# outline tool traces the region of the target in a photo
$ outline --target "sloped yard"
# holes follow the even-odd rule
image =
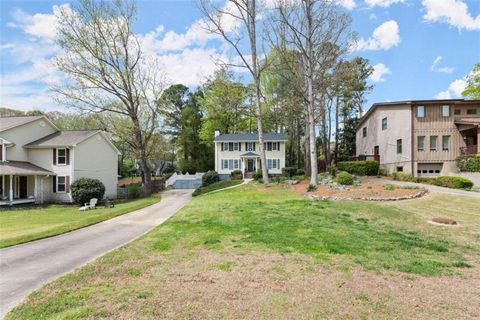
[[[146,319],[265,318],[303,318],[374,319],[395,318],[430,319],[463,317],[473,319],[479,316],[480,295],[479,246],[478,228],[480,224],[480,200],[465,198],[460,202],[451,197],[430,195],[423,198],[395,203],[376,203],[356,201],[313,201],[292,192],[288,186],[248,185],[196,198],[170,220],[143,237],[48,285],[31,295],[24,304],[13,310],[7,319],[78,318]],[[439,214],[461,222],[458,227],[441,227],[427,223],[431,216]]]

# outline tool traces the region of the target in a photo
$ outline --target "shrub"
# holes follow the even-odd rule
[[[307,192],[312,192],[316,190],[317,190],[317,185],[311,184],[310,183],[307,187]]]
[[[368,161],[346,161],[338,162],[337,166],[339,170],[349,172],[347,173],[363,176],[367,175],[368,176],[374,176],[378,174],[379,170],[379,165],[378,161],[366,160]]]
[[[130,199],[135,199],[139,197],[140,197],[141,189],[140,191],[140,186],[136,184],[131,184],[127,186],[127,197]]]
[[[262,171],[260,170],[255,171],[252,175],[252,178],[256,181],[258,181],[263,178]]]
[[[391,184],[385,184],[384,187],[384,189],[390,191],[395,190],[395,186]]]
[[[306,175],[306,171],[303,169],[297,169],[296,171],[296,175],[299,176],[304,176]]]
[[[105,192],[105,187],[103,183],[98,179],[86,178],[81,178],[74,181],[71,185],[71,193],[73,200],[77,203],[82,205],[90,201],[89,199],[96,198],[100,201],[103,197]]]
[[[282,172],[283,176],[291,178],[292,177],[296,174],[297,170],[295,167],[284,167],[282,170]]]
[[[276,176],[272,177],[271,181],[272,183],[276,183],[277,184],[282,183],[286,181],[286,177],[280,176]]]
[[[458,167],[460,171],[467,172],[480,172],[480,154],[475,154],[477,155],[467,156],[462,156],[457,158],[456,161],[457,167]]]
[[[243,179],[243,175],[241,170],[233,170],[230,175],[232,180],[241,180]]]
[[[434,179],[431,183],[431,184],[444,187],[456,189],[470,189],[473,187],[474,183],[468,179],[462,177],[452,176],[442,176]]]
[[[188,159],[181,159],[179,162],[179,169],[183,174],[187,173],[191,174],[195,174],[198,170],[197,171],[197,166],[194,160]]]
[[[338,173],[335,179],[335,182],[342,185],[353,185],[354,180],[352,175],[349,173],[345,171],[342,171]]]
[[[219,176],[217,172],[212,170],[207,172],[202,176],[202,186],[207,186],[213,183],[220,181],[220,180]]]
[[[331,176],[335,177],[338,169],[336,165],[334,164],[328,165],[326,169],[327,171]]]
[[[402,181],[415,182],[416,180],[410,173],[400,172],[394,172],[392,175],[393,179],[396,180]]]

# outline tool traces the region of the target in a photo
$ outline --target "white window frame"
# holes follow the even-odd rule
[[[442,108],[442,117],[450,117],[451,113],[450,115],[451,112],[450,111],[450,105],[443,105]],[[447,115],[444,114],[447,113]]]
[[[246,151],[255,151],[254,143],[252,142],[247,142],[246,145]]]
[[[239,143],[237,142],[236,141],[233,145],[233,151],[239,151]]]
[[[66,186],[67,181],[66,176],[57,176],[56,179],[56,193],[68,193],[66,192],[67,188],[67,184]],[[64,186],[64,190],[62,191],[59,190],[59,186],[62,185]],[[64,182],[63,183],[59,183],[59,178],[64,178]]]
[[[417,106],[417,118],[425,118],[425,107],[424,105],[421,105]],[[420,110],[424,111],[422,113],[422,115],[419,114],[419,112]]]
[[[278,143],[276,142],[272,142],[272,151],[277,151],[277,149]]]
[[[57,148],[56,151],[56,165],[62,166],[66,166],[67,164],[67,149],[65,148]],[[64,163],[60,163],[60,157],[59,152],[60,150],[64,150],[65,153],[63,157],[65,162]]]
[[[449,151],[450,149],[450,144],[451,136],[449,135],[444,135],[446,136],[442,136],[442,151]],[[445,139],[447,143],[446,149],[445,146]]]
[[[438,136],[430,136],[429,141],[429,147],[430,151],[437,151],[438,149]],[[435,146],[433,149],[432,142],[432,138],[434,138],[435,142]]]
[[[228,159],[222,159],[222,170],[224,169],[228,169]],[[226,167],[225,165],[226,163]]]

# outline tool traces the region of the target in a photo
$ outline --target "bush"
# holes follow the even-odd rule
[[[130,199],[135,199],[139,197],[140,197],[141,189],[140,191],[140,186],[136,184],[131,184],[127,186],[127,197]]]
[[[391,191],[395,190],[395,186],[391,184],[385,184],[384,187],[385,190]]]
[[[105,187],[103,183],[99,180],[90,178],[81,178],[74,181],[71,185],[71,194],[74,201],[79,204],[82,205],[88,202],[93,198],[97,198],[98,200],[102,199],[105,193]]]
[[[480,172],[480,154],[475,154],[477,155],[469,156],[462,156],[457,158],[456,161],[457,166],[461,172]]]
[[[197,171],[197,166],[194,160],[186,159],[181,159],[179,162],[179,169],[183,174],[187,173],[191,174],[195,174]]]
[[[252,178],[256,181],[258,181],[263,178],[262,171],[260,170],[255,171],[252,175]]]
[[[474,183],[468,179],[462,177],[452,176],[442,176],[434,179],[431,183],[431,184],[444,187],[456,189],[470,189],[473,187]]]
[[[335,182],[342,185],[353,185],[354,180],[352,175],[349,173],[345,171],[342,171],[338,173],[335,179]]]
[[[368,161],[346,161],[338,162],[337,166],[339,170],[349,172],[347,173],[363,176],[367,175],[368,176],[374,176],[378,174],[379,170],[379,161],[366,160]]]
[[[395,180],[411,182],[415,182],[416,180],[410,173],[400,172],[394,172],[392,175],[393,179]]]
[[[243,175],[241,170],[233,170],[230,175],[232,180],[241,180],[243,179]]]
[[[297,169],[296,171],[296,175],[299,176],[304,176],[306,175],[306,171],[303,169]]]
[[[335,177],[338,170],[337,166],[334,164],[327,166],[326,171],[327,169],[327,171],[331,176]]]
[[[317,185],[311,184],[310,183],[307,187],[307,192],[312,192],[316,190],[317,190]]]
[[[207,186],[213,183],[220,181],[220,179],[218,173],[215,171],[207,171],[202,177],[202,186]]]
[[[295,167],[284,167],[282,170],[283,177],[284,176],[290,178],[294,176],[296,174],[297,170]]]

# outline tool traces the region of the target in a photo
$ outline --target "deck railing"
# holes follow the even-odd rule
[[[359,155],[351,158],[352,161],[359,161],[372,160],[380,162],[380,155]]]
[[[461,155],[471,155],[475,154],[479,152],[478,147],[478,145],[469,145],[471,146],[461,147],[460,150]]]

